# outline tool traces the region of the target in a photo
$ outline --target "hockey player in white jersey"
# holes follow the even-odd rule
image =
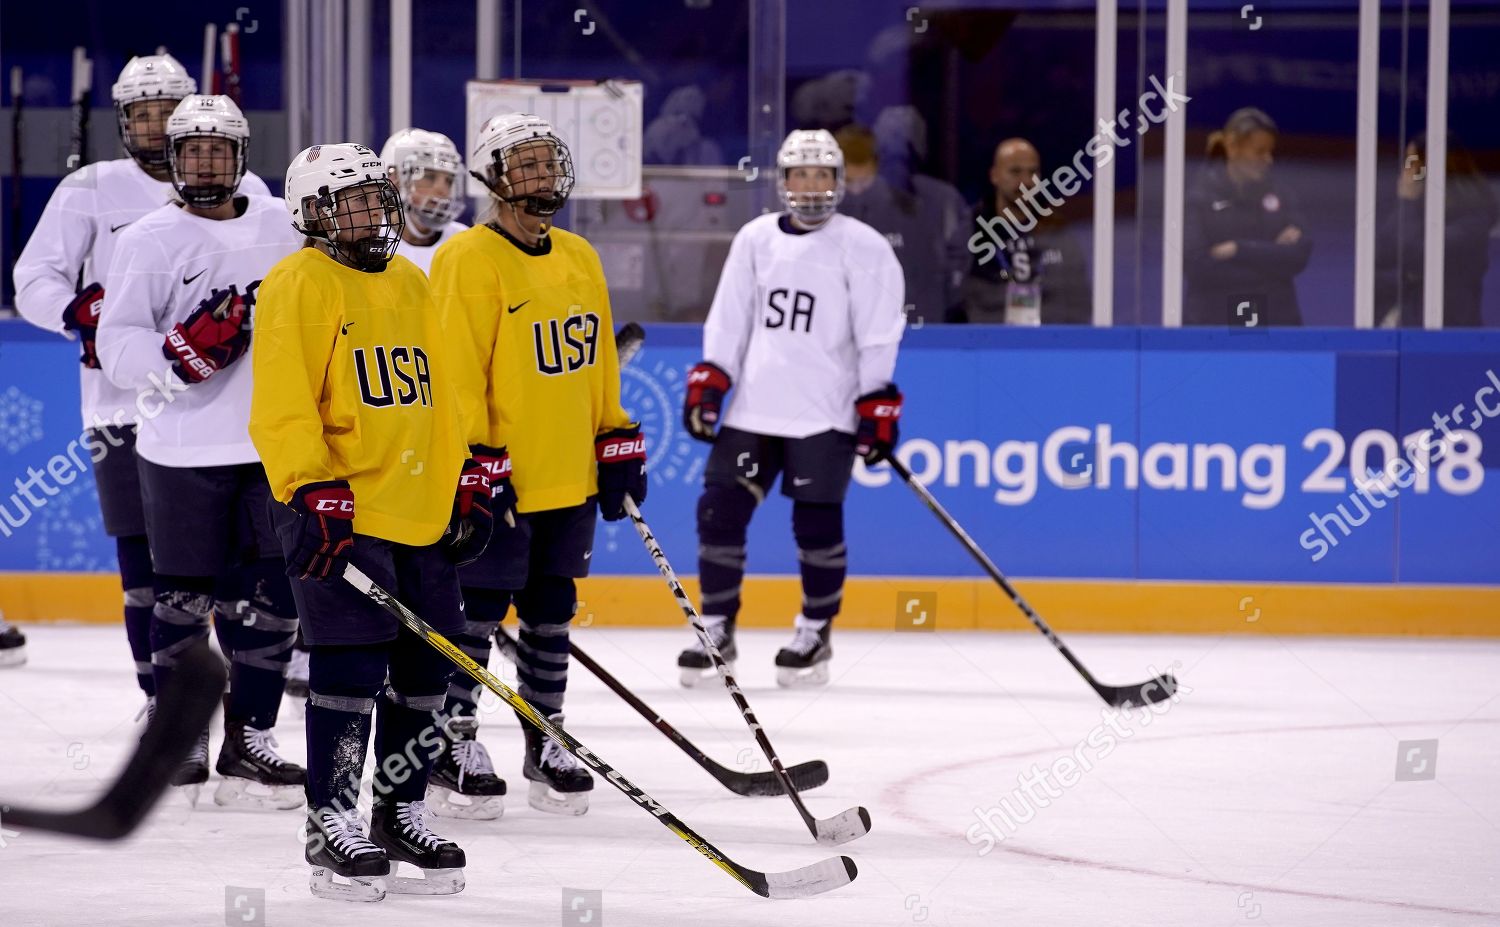
[[[469,226],[453,220],[462,212],[463,206],[459,185],[464,174],[462,159],[455,145],[446,135],[417,128],[407,128],[397,132],[388,139],[380,154],[381,159],[388,167],[389,175],[403,202],[406,224],[402,237],[401,253],[426,273],[430,273],[434,253],[438,247]]]
[[[902,398],[892,379],[903,328],[903,273],[886,238],[869,226],[836,211],[843,192],[843,155],[828,131],[792,131],[778,152],[777,185],[787,212],[759,217],[743,226],[733,241],[704,329],[704,359],[689,374],[683,422],[695,438],[713,442],[697,510],[702,614],[713,640],[727,662],[736,659],[734,633],[746,560],[746,530],[755,509],[781,476],[781,493],[791,498],[803,593],[793,641],[777,653],[778,683],[784,686],[827,683],[831,624],[839,610],[847,563],[842,508],[856,455],[873,465],[893,452]],[[713,670],[702,644],[696,641],[678,657],[683,685],[692,686]]]
[[[17,310],[34,325],[80,341],[82,414],[106,533],[115,539],[124,599],[124,622],[140,688],[153,705],[155,692],[149,639],[154,582],[134,450],[138,423],[137,390],[117,387],[100,372],[95,345],[97,325],[105,304],[105,277],[120,237],[133,222],[170,201],[173,195],[165,132],[167,119],[183,97],[196,92],[196,83],[170,54],[131,58],[112,87],[118,127],[128,157],[89,164],[65,177],[52,195],[14,268]],[[241,185],[242,192],[269,196],[265,183],[248,172]]]
[[[136,447],[156,590],[150,633],[151,660],[158,687],[172,672],[180,652],[207,636],[210,620],[231,667],[231,690],[225,713],[225,739],[215,767],[223,778],[214,795],[217,804],[291,809],[303,804],[304,769],[277,756],[271,734],[281,699],[286,662],[297,627],[295,604],[268,510],[269,485],[248,431],[252,370],[243,357],[250,349],[252,312],[261,279],[276,262],[302,246],[278,197],[238,195],[249,139],[248,122],[228,97],[189,95],[176,108],[166,124],[173,186],[180,200],[144,215],[121,236],[105,286],[110,298],[98,330],[98,355],[105,375],[124,391],[159,390],[163,397],[141,424]],[[190,787],[190,799],[208,778],[208,735],[206,731],[172,783]]]

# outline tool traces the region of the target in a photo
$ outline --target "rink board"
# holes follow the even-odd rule
[[[1494,471],[1500,460],[1500,332],[1299,331],[932,327],[907,331],[897,377],[907,397],[900,455],[1004,571],[1022,578],[1049,619],[1079,629],[1189,631],[1245,629],[1313,632],[1500,634],[1500,494]],[[118,596],[105,573],[113,566],[113,544],[101,533],[91,474],[76,468],[78,428],[75,347],[17,322],[0,322],[0,606],[16,617],[110,615]],[[851,582],[845,620],[890,627],[897,593],[943,590],[943,618],[959,627],[1014,627],[1016,614],[940,524],[887,469],[857,467],[847,510]],[[695,503],[708,447],[685,436],[679,418],[685,371],[699,359],[701,334],[697,326],[649,326],[646,347],[623,375],[624,404],[643,422],[651,458],[651,493],[643,510],[681,574],[696,573]],[[655,573],[629,526],[599,524],[590,586],[628,614],[599,615],[608,623],[671,624],[678,616],[634,591]],[[764,577],[768,599],[746,621],[783,622],[796,606],[789,503],[774,493],[751,526],[749,569]],[[1384,487],[1358,488],[1351,475],[1383,467],[1392,450],[1404,461]],[[30,469],[45,476],[30,486],[38,506],[13,491]],[[1431,432],[1440,414],[1454,437]]]

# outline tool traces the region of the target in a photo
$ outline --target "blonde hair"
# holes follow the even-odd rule
[[[1243,107],[1231,113],[1221,130],[1216,130],[1210,134],[1207,141],[1206,152],[1209,159],[1227,160],[1227,144],[1230,137],[1239,140],[1257,131],[1269,132],[1273,137],[1280,134],[1276,124],[1264,111],[1254,107]]]

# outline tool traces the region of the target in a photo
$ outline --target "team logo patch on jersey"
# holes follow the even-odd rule
[[[600,324],[598,314],[587,312],[568,316],[561,320],[555,318],[532,323],[538,371],[546,375],[557,375],[574,372],[595,363],[597,354],[598,336]]]
[[[388,346],[377,345],[367,351],[363,348],[355,349],[353,353],[362,399],[365,404],[377,408],[383,408],[395,405],[406,406],[418,403],[428,407],[432,407],[431,380],[429,360],[422,348],[413,346]],[[393,390],[393,378],[400,383]],[[378,389],[371,386],[378,381]]]

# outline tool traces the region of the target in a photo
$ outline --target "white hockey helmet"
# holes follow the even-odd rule
[[[234,195],[245,173],[249,133],[248,122],[239,108],[228,96],[191,94],[181,100],[167,121],[167,146],[173,186],[184,202],[194,207],[211,208],[226,202]],[[221,163],[216,157],[211,163],[214,175],[231,177],[228,183],[194,184],[195,176],[184,174],[183,161],[183,143],[195,139],[224,139],[230,144],[229,153]]]
[[[778,149],[776,179],[778,196],[787,209],[806,225],[817,226],[827,221],[842,200],[845,192],[844,159],[842,151],[833,136],[826,130],[793,130]],[[834,182],[831,190],[812,192],[795,192],[788,190],[786,182],[789,171],[797,167],[824,167],[832,169]]]
[[[572,191],[575,179],[570,151],[547,120],[531,114],[507,113],[491,117],[480,127],[477,143],[471,158],[471,174],[482,182],[494,196],[535,216],[551,216],[562,208]],[[533,152],[531,159],[522,156]]]
[[[421,227],[436,231],[455,219],[464,207],[457,186],[463,173],[463,162],[457,147],[446,135],[417,128],[407,128],[394,133],[386,142],[380,154],[402,199],[407,214]],[[418,192],[415,188],[417,181],[434,174],[447,174],[452,182],[447,196],[438,196],[429,191]]]
[[[285,197],[294,228],[308,237],[321,240],[334,249],[347,264],[364,272],[382,271],[396,251],[405,224],[399,194],[389,180],[386,165],[372,149],[354,142],[310,146],[293,159],[286,174]],[[352,194],[374,191],[379,197],[372,205],[367,198]]]
[[[128,111],[132,104],[144,101],[160,100],[174,103],[197,92],[197,84],[179,61],[169,54],[132,57],[111,87],[111,96],[115,106],[118,126],[124,147],[129,155],[146,168],[162,168],[168,165],[165,137],[155,143],[150,138],[141,138],[131,130]]]

